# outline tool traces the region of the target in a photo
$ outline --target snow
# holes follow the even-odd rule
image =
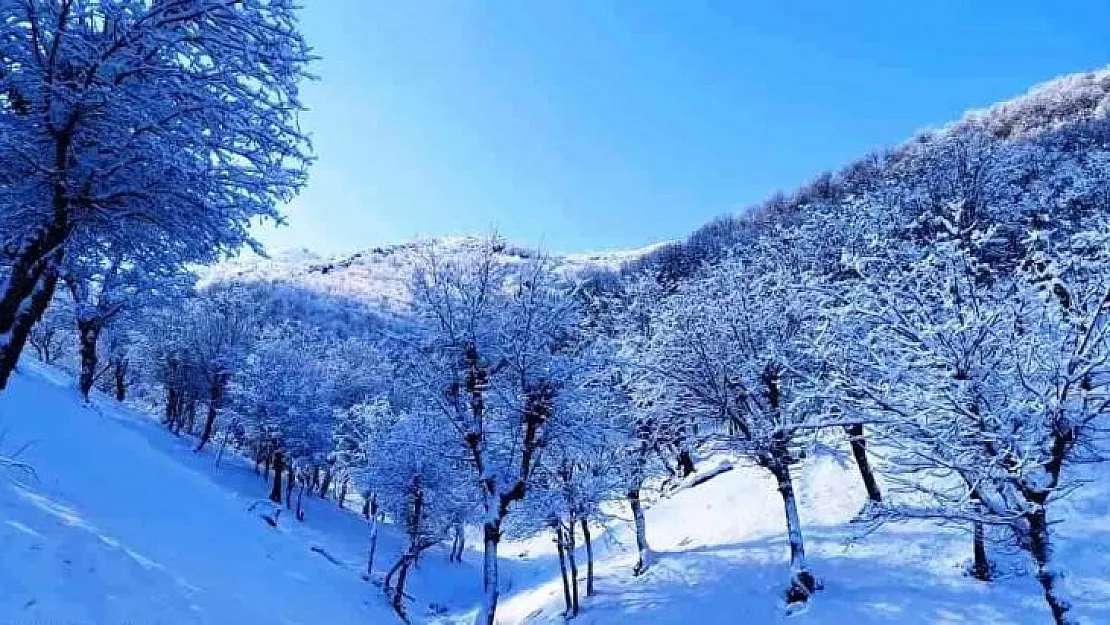
[[[247,511],[253,497],[222,486],[208,456],[191,457],[187,446],[142,417],[99,398],[92,406],[83,406],[74,390],[56,373],[24,360],[23,371],[0,397],[0,422],[5,433],[2,445],[7,454],[26,444],[18,459],[34,468],[33,477],[11,471],[0,485],[0,583],[6,590],[0,598],[0,621],[86,623],[390,623],[394,617],[375,592],[356,575],[340,569],[310,550],[308,536],[281,525],[276,531]],[[254,498],[263,491],[263,484],[256,478]]]
[[[738,623],[859,624],[897,623],[901,625],[962,624],[1040,624],[1052,621],[1037,584],[1020,558],[999,552],[991,555],[1006,563],[1001,579],[989,585],[976,582],[961,572],[971,553],[970,534],[921,522],[889,526],[869,535],[851,521],[867,499],[853,467],[822,458],[806,461],[798,479],[799,501],[811,569],[826,584],[802,612],[788,615],[782,599],[789,575],[788,548],[782,520],[782,504],[770,475],[753,467],[738,467],[696,487],[678,492],[648,508],[648,538],[657,559],[644,577],[631,576],[635,555],[632,532],[623,524],[599,541],[605,553],[598,568],[597,596],[584,602],[578,625],[677,624],[721,625]],[[1059,559],[1069,571],[1065,586],[1076,605],[1075,613],[1082,623],[1110,623],[1110,522],[1108,489],[1094,485],[1073,503],[1060,503],[1068,522],[1057,527],[1060,537]],[[557,576],[504,598],[499,623],[562,624],[562,598]]]
[[[392,311],[408,302],[410,281],[414,270],[421,262],[423,248],[430,247],[449,258],[474,252],[485,244],[485,238],[458,236],[433,239],[371,248],[351,254],[323,257],[305,249],[284,250],[265,259],[249,252],[201,271],[201,285],[230,281],[291,283],[321,295],[348,297],[385,312]],[[659,243],[632,250],[559,255],[547,253],[559,274],[572,277],[596,270],[616,270],[623,264],[649,254],[667,243]],[[524,259],[537,256],[543,252],[507,245],[497,254],[507,263],[519,262]]]
[[[117,623],[397,623],[378,588],[360,579],[367,545],[367,523],[353,511],[339,509],[334,501],[306,498],[307,518],[303,524],[283,513],[277,528],[268,527],[250,508],[268,489],[245,462],[227,454],[218,468],[210,454],[193,454],[189,442],[166,433],[154,420],[95,394],[92,406],[83,405],[68,375],[26,359],[8,389],[0,395],[0,451],[33,468],[34,475],[7,466],[0,489],[0,622]],[[630,575],[636,551],[626,508],[611,507],[612,518],[595,532],[598,594],[584,601],[579,625],[772,623],[1039,624],[1050,620],[1038,587],[1021,556],[998,553],[1003,578],[992,584],[977,583],[961,573],[971,551],[967,533],[922,522],[889,526],[868,535],[851,521],[866,500],[853,466],[815,456],[797,471],[797,493],[811,567],[826,585],[803,611],[789,616],[781,599],[789,574],[781,501],[767,472],[744,464],[653,502],[648,509],[648,539],[656,555],[652,568],[640,578]],[[1082,623],[1110,622],[1110,496],[1110,488],[1097,481],[1059,505],[1058,560],[1068,572],[1064,583]],[[561,589],[550,536],[502,544],[500,624],[562,624]],[[434,548],[420,563],[407,590],[416,603],[410,610],[416,623],[461,624],[472,620],[481,595],[480,552],[469,550],[463,564],[448,564],[446,550]],[[382,529],[376,571],[384,572],[403,546],[399,533],[388,525]],[[470,546],[481,546],[472,532]]]

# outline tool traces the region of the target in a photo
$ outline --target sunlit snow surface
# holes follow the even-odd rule
[[[18,459],[34,468],[34,475],[7,468],[0,490],[0,623],[220,623],[387,624],[397,622],[377,587],[361,579],[367,543],[367,524],[353,511],[339,509],[334,502],[310,498],[304,524],[283,516],[276,530],[247,510],[266,490],[266,485],[242,460],[226,456],[218,469],[211,453],[193,454],[190,442],[168,434],[152,419],[98,397],[92,406],[83,405],[65,375],[28,361],[0,398],[0,450],[9,455],[25,446]],[[619,517],[596,531],[598,595],[586,601],[576,622],[588,625],[818,623],[823,624],[1050,623],[1035,580],[1025,572],[1021,556],[999,554],[1004,579],[987,586],[961,575],[971,547],[967,534],[922,523],[888,527],[866,537],[850,522],[864,500],[852,468],[821,457],[803,466],[798,486],[812,567],[826,585],[803,611],[788,615],[780,600],[787,573],[780,500],[769,478],[744,466],[655,503],[648,513],[648,536],[657,554],[653,568],[641,578],[631,576],[631,533]],[[1096,481],[1058,508],[1059,558],[1077,617],[1088,623],[1110,623],[1110,488]],[[503,546],[501,623],[562,623],[558,568],[549,536]],[[432,550],[412,575],[410,612],[415,622],[468,623],[480,593],[480,553],[469,552],[463,564],[449,564],[444,550]],[[384,571],[401,548],[398,534],[387,527],[382,533],[376,570]],[[311,550],[324,550],[336,563]],[[1084,468],[1094,478],[1100,469]]]

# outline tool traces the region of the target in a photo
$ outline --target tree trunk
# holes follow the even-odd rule
[[[695,473],[696,469],[691,453],[687,450],[683,449],[678,455],[677,461],[678,465],[678,474],[680,478],[684,478]]]
[[[345,478],[341,481],[339,491],[337,495],[338,505],[341,509],[344,507],[347,494],[348,486],[348,479]]]
[[[126,379],[128,368],[128,364],[126,360],[122,359],[118,359],[113,364],[114,394],[116,401],[121,402],[125,401],[127,393],[127,388]]]
[[[371,514],[371,505],[372,497],[371,493],[368,491],[363,493],[363,499],[362,514],[364,518],[369,519]]]
[[[464,555],[466,541],[465,536],[465,527],[462,522],[455,524],[454,531],[454,543],[451,558],[452,561],[461,563],[463,560],[463,553]]]
[[[184,393],[182,398],[183,404],[183,408],[182,413],[184,417],[183,421],[179,425],[179,430],[182,429],[191,435],[195,432],[195,426],[197,402],[193,392],[189,391]]]
[[[174,425],[178,419],[179,403],[178,399],[180,392],[173,384],[166,384],[166,402],[163,422],[169,429],[173,430]]]
[[[64,184],[57,180],[53,185],[53,209],[52,222],[26,237],[18,250],[5,250],[3,261],[7,268],[7,277],[0,284],[0,370],[0,391],[5,388],[33,327],[47,309],[55,291],[64,252],[63,244],[69,232],[67,214],[67,198]],[[61,137],[56,144],[55,165],[59,173],[66,168],[66,158],[70,137]]]
[[[305,519],[302,504],[306,486],[302,478],[298,492],[295,515],[298,521],[302,521]]]
[[[855,424],[844,427],[849,438],[850,447],[868,495],[869,503],[877,504],[882,502],[882,494],[867,455],[864,428],[863,424]]]
[[[378,513],[375,511],[370,518],[369,529],[369,544],[366,571],[366,575],[368,580],[372,579],[372,573],[377,544],[378,534]]]
[[[555,535],[555,539],[560,567],[564,598],[566,608],[565,615],[570,615],[572,611],[572,600],[566,558],[566,550],[564,546],[563,531],[561,524],[558,520],[553,523],[553,528]]]
[[[980,581],[989,582],[992,578],[992,566],[989,559],[986,547],[985,530],[983,523],[977,521],[973,523],[973,561],[971,571],[972,577]]]
[[[227,374],[221,373],[217,373],[213,378],[209,391],[208,409],[203,430],[195,451],[201,451],[213,434],[215,422],[222,404]]]
[[[277,451],[272,454],[272,461],[274,469],[274,477],[269,499],[276,504],[282,504],[282,475],[284,467],[284,459],[281,452]]]
[[[383,580],[382,588],[388,597],[392,588],[393,580],[394,577],[400,569],[404,560],[404,554],[401,556],[388,571]]]
[[[475,625],[494,625],[499,593],[498,568],[498,558],[497,553],[501,536],[500,527],[500,520],[486,522],[483,527],[484,548],[483,587],[483,599],[475,621]]]
[[[594,595],[594,564],[592,546],[592,539],[587,517],[580,520],[586,552],[587,560],[586,597]]]
[[[329,489],[331,484],[332,478],[332,474],[330,470],[325,469],[324,475],[319,492],[319,496],[326,498]]]
[[[34,325],[42,316],[49,305],[57,285],[58,277],[56,265],[61,259],[60,249],[46,262],[47,266],[40,272],[27,289],[27,296],[16,301],[10,311],[3,308],[7,304],[0,301],[0,390],[5,389]],[[2,298],[7,299],[12,291],[22,291],[24,286],[14,284],[16,277],[14,273],[9,275],[8,284],[8,292]]]
[[[573,518],[571,518],[565,527],[567,558],[570,571],[571,592],[572,600],[571,616],[577,616],[579,609],[578,575],[576,557],[576,549],[575,526]]]
[[[394,609],[397,614],[405,623],[409,622],[405,611],[404,602],[404,590],[409,569],[415,558],[408,553],[401,558],[397,579],[397,583],[394,589],[392,604]]]
[[[791,584],[786,597],[788,604],[805,603],[811,594],[821,587],[819,581],[808,571],[805,556],[803,537],[790,470],[785,460],[777,458],[770,463],[772,472],[777,480],[779,492],[783,500],[790,550],[790,564],[792,575]]]
[[[95,321],[78,319],[77,323],[78,327],[80,360],[79,389],[84,400],[88,402],[90,393],[95,383],[98,365],[97,345],[100,332],[99,324]]]
[[[286,462],[286,473],[285,496],[285,504],[287,509],[292,509],[292,491],[294,487],[294,480],[295,478],[292,463],[290,462]]]
[[[1067,616],[1071,605],[1062,594],[1059,586],[1059,572],[1055,567],[1053,561],[1051,539],[1044,502],[1042,500],[1034,512],[1026,515],[1029,528],[1029,548],[1037,566],[1037,578],[1042,587],[1046,601],[1051,611],[1056,625],[1074,625],[1074,621]]]
[[[633,516],[638,553],[638,561],[634,568],[634,575],[640,575],[646,572],[651,564],[652,556],[646,535],[646,523],[642,503],[640,497],[640,490],[638,487],[630,490],[627,495]]]

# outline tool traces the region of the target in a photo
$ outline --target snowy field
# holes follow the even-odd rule
[[[31,468],[8,467],[0,491],[0,623],[125,623],[397,623],[377,587],[361,579],[367,541],[366,523],[353,511],[338,509],[334,502],[310,498],[304,524],[285,517],[272,529],[247,509],[266,492],[266,484],[241,460],[227,455],[217,468],[212,455],[192,453],[189,442],[167,433],[152,420],[98,396],[92,406],[84,406],[65,376],[28,361],[0,400],[3,450]],[[826,585],[803,612],[788,615],[779,598],[788,574],[779,500],[770,479],[743,467],[656,503],[648,512],[648,532],[657,559],[646,576],[632,577],[631,533],[618,517],[597,541],[597,596],[586,601],[577,622],[591,625],[635,623],[897,623],[904,625],[943,623],[1047,623],[1051,619],[1023,558],[999,553],[1002,579],[986,586],[961,574],[971,548],[966,534],[925,524],[894,526],[864,537],[850,521],[864,499],[852,473],[827,459],[804,466],[799,489],[812,566]],[[1093,483],[1064,509],[1059,553],[1078,618],[1089,624],[1110,622],[1110,500],[1104,483]],[[558,570],[549,540],[542,537],[505,546],[501,623],[562,623]],[[468,552],[464,564],[448,564],[445,550],[432,550],[420,564],[409,590],[416,604],[409,610],[417,622],[468,623],[480,593],[480,553]],[[381,538],[377,569],[385,569],[400,550],[400,537],[386,527]]]

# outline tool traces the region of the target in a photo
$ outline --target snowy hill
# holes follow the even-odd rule
[[[281,283],[293,285],[324,296],[355,299],[377,310],[393,310],[407,299],[406,291],[414,270],[426,248],[446,258],[473,252],[485,244],[485,239],[470,237],[454,237],[376,247],[348,255],[323,257],[306,250],[291,250],[278,253],[269,258],[246,256],[215,266],[204,274],[202,282]],[[563,276],[576,277],[597,270],[614,270],[657,249],[661,244],[634,250],[563,255],[543,254]],[[498,252],[500,258],[509,264],[540,256],[537,251],[505,244]]]
[[[1,622],[116,623],[391,623],[396,619],[377,593],[354,572],[340,568],[310,550],[313,537],[284,522],[275,531],[247,509],[254,500],[250,491],[220,482],[243,477],[243,467],[214,469],[211,456],[195,456],[185,443],[157,428],[155,423],[105,400],[84,407],[68,379],[28,361],[0,399],[4,454],[15,453],[34,473],[9,466],[0,482],[0,581],[5,589],[0,604]],[[264,495],[264,483],[256,481],[254,497]]]
[[[0,399],[1,449],[34,471],[8,466],[0,483],[0,581],[6,590],[0,602],[0,620],[5,622],[142,623],[396,623],[379,590],[361,579],[367,526],[360,516],[324,500],[310,500],[304,524],[284,516],[275,530],[248,509],[267,488],[245,463],[231,456],[216,467],[210,454],[194,455],[189,442],[169,434],[150,419],[102,397],[85,407],[65,375],[29,361]],[[809,461],[800,472],[799,491],[813,567],[826,584],[804,613],[788,616],[780,598],[787,572],[780,500],[769,477],[745,466],[658,501],[648,510],[648,536],[657,557],[645,576],[632,577],[633,542],[624,513],[617,509],[597,542],[598,595],[586,601],[577,622],[590,625],[687,623],[694,614],[703,625],[734,623],[963,623],[1035,624],[1049,621],[1036,583],[1021,557],[1003,557],[1003,579],[987,586],[961,573],[971,548],[966,533],[923,523],[887,528],[856,542],[863,528],[849,523],[865,498],[853,470],[826,458]],[[1078,616],[1088,623],[1110,622],[1110,492],[1103,483],[1094,483],[1064,507],[1060,554]],[[542,536],[504,548],[503,604],[499,623],[563,623],[561,590],[550,538]],[[467,553],[464,564],[448,564],[445,554],[433,551],[421,562],[410,589],[421,605],[414,613],[415,622],[469,623],[480,593],[479,553]],[[386,527],[379,548],[379,570],[397,556],[401,538]]]
[[[1036,625],[1052,621],[1027,561],[1010,553],[991,554],[999,560],[1000,580],[985,585],[963,574],[972,550],[968,533],[923,522],[886,527],[870,535],[851,521],[866,498],[853,469],[826,458],[807,462],[800,473],[800,504],[812,566],[826,586],[801,613],[788,615],[780,597],[789,574],[786,558],[788,547],[782,529],[782,504],[771,478],[755,468],[740,468],[658,502],[648,513],[648,537],[658,560],[643,577],[633,577],[634,541],[620,521],[603,543],[607,552],[598,568],[597,596],[587,601],[575,622],[584,625],[678,625],[692,622],[707,625],[786,623],[835,625],[897,623],[903,625],[965,624]],[[1073,502],[1062,504],[1068,522],[1060,526],[1060,561],[1068,572],[1067,582],[1080,623],[1110,623],[1110,519],[1107,515],[1110,495],[1103,483],[1095,483]],[[506,598],[501,618],[503,623],[562,624],[562,590],[556,577]]]

